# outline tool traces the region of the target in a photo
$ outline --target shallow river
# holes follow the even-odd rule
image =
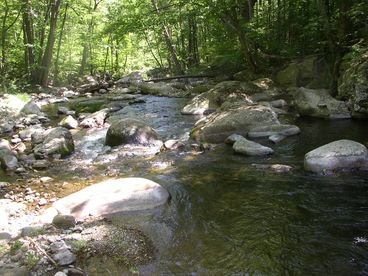
[[[205,274],[214,275],[231,274],[242,275],[248,273],[252,275],[368,275],[368,173],[345,174],[334,176],[317,176],[304,172],[302,168],[304,153],[329,142],[340,139],[350,139],[364,143],[368,143],[368,134],[366,122],[345,120],[334,121],[301,119],[295,123],[302,129],[302,135],[287,139],[274,147],[276,154],[269,158],[254,158],[233,155],[230,147],[222,146],[198,156],[192,157],[178,157],[174,165],[175,170],[145,175],[167,187],[172,195],[171,207],[174,211],[168,212],[172,219],[173,239],[152,269],[153,274]],[[163,136],[180,137],[191,128],[194,118],[183,117],[178,113],[184,100],[149,97],[146,104],[134,107],[146,114],[157,114],[151,118],[151,124],[160,131]],[[279,174],[254,169],[253,163],[285,164],[294,166],[295,170],[291,173]]]
[[[70,158],[70,164],[78,158],[88,160],[89,170],[74,169],[73,174],[76,179],[72,189],[78,189],[76,184],[88,175],[89,182],[96,182],[100,175],[115,176],[142,176],[158,182],[168,189],[172,197],[169,205],[158,220],[165,224],[170,234],[161,236],[167,240],[154,264],[139,268],[142,273],[160,275],[265,275],[368,275],[368,173],[356,173],[331,176],[318,176],[302,171],[304,153],[337,139],[350,139],[364,143],[368,142],[367,122],[346,120],[333,121],[310,119],[300,119],[295,122],[302,130],[302,134],[287,139],[277,145],[271,145],[265,140],[258,140],[276,150],[273,156],[265,158],[257,158],[234,155],[230,146],[219,146],[202,154],[176,153],[165,153],[155,156],[120,157],[94,167],[91,159],[96,157],[93,151],[103,151],[103,138],[107,129],[90,132],[90,145],[83,140],[77,141],[76,154]],[[165,138],[188,139],[188,134],[196,119],[190,116],[180,116],[180,110],[187,100],[152,97],[145,97],[147,103],[134,105],[133,109],[158,131]],[[253,164],[287,164],[295,168],[292,172],[280,174],[254,168]],[[67,170],[64,175],[60,172],[60,183],[71,175]],[[89,155],[83,157],[81,153]]]

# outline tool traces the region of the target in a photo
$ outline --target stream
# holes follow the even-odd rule
[[[55,165],[47,173],[53,175],[63,186],[56,189],[60,197],[87,185],[109,177],[139,176],[153,180],[166,187],[172,196],[169,206],[158,215],[153,215],[152,221],[162,226],[155,234],[161,240],[156,245],[160,251],[154,263],[137,268],[143,274],[166,275],[357,275],[368,275],[368,176],[366,172],[325,176],[314,175],[303,170],[303,157],[308,151],[335,140],[349,139],[366,144],[368,139],[365,121],[343,120],[333,121],[303,118],[295,121],[302,131],[300,135],[288,138],[275,146],[262,138],[258,141],[275,149],[275,155],[265,158],[234,155],[230,146],[220,145],[201,154],[194,154],[190,152],[164,152],[157,155],[143,149],[122,148],[108,152],[104,146],[104,139],[107,129],[94,129],[76,136],[76,152],[64,162],[70,165],[61,168]],[[189,132],[197,118],[180,115],[180,110],[188,100],[149,96],[144,96],[146,103],[132,105],[133,110],[156,130],[166,140],[171,139],[188,140]],[[266,169],[258,169],[253,164],[283,164],[293,166],[294,170],[287,173],[275,173]],[[88,264],[92,275],[105,275],[100,263]],[[118,267],[111,265],[108,271],[119,271]]]

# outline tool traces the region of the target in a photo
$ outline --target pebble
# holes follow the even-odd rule
[[[40,180],[41,183],[47,183],[53,181],[53,178],[47,176],[45,177],[41,177]]]

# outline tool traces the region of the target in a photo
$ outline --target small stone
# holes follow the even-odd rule
[[[271,136],[270,135],[269,140],[274,143],[278,143],[285,139],[287,137],[285,136],[280,134],[276,134]]]
[[[227,138],[226,139],[224,142],[225,144],[232,145],[239,140],[245,137],[242,136],[237,134],[233,134]]]
[[[11,141],[14,145],[15,144],[22,142],[23,141],[19,138],[15,138],[11,139]]]
[[[44,198],[42,198],[40,199],[38,204],[40,205],[38,206],[43,206],[47,204],[49,202]]]
[[[66,229],[73,228],[76,224],[76,220],[74,216],[66,215],[59,215],[55,216],[52,222],[54,225],[55,226],[60,229]]]
[[[45,176],[47,177],[41,177],[40,180],[41,183],[47,183],[53,181],[53,178],[49,177]]]
[[[65,265],[69,265],[75,262],[76,260],[76,256],[68,249],[64,249],[53,255],[52,257],[59,265],[63,266]]]
[[[54,274],[54,276],[69,276],[63,272],[56,272],[58,273]]]
[[[36,160],[32,162],[32,167],[35,169],[45,169],[49,167],[50,166],[50,162],[46,160]]]
[[[85,274],[82,270],[75,268],[69,268],[67,274],[69,276],[84,276]]]

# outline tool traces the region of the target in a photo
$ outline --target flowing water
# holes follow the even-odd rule
[[[76,178],[70,190],[66,184],[63,189],[65,194],[86,184],[95,182],[99,177],[124,176],[142,176],[158,182],[168,189],[172,198],[165,211],[155,218],[157,225],[166,226],[156,229],[156,236],[164,240],[155,263],[138,268],[143,274],[166,275],[359,275],[368,275],[368,172],[359,172],[320,177],[303,171],[303,158],[305,153],[319,146],[338,139],[350,139],[363,143],[368,142],[368,133],[365,121],[300,119],[295,123],[303,130],[299,136],[291,137],[276,145],[269,144],[267,140],[258,140],[275,149],[275,155],[266,158],[246,157],[233,154],[231,147],[221,145],[202,154],[168,152],[157,155],[147,152],[131,154],[132,148],[125,148],[109,152],[103,145],[106,129],[92,130],[76,137],[76,153],[66,162],[77,163],[74,167],[54,168],[50,170],[61,182],[72,177]],[[187,100],[152,97],[148,96],[145,104],[132,105],[133,109],[160,133],[166,139],[176,139],[187,140],[192,126],[197,118],[180,115],[180,110]],[[293,172],[279,174],[263,169],[257,169],[253,164],[284,164],[294,166]]]

